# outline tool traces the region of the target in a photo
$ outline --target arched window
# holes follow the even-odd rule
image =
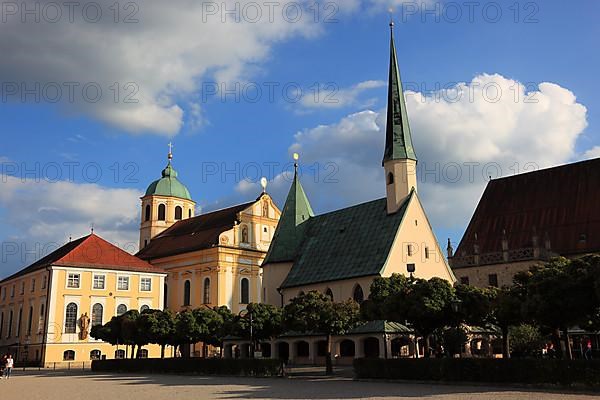
[[[63,354],[63,360],[66,361],[71,361],[75,360],[75,351],[73,350],[65,350]]]
[[[45,305],[43,302],[40,307],[40,312],[38,322],[38,332],[39,334],[43,333],[45,321]]]
[[[188,212],[188,218],[192,218],[192,209],[189,209]]]
[[[364,301],[364,294],[361,286],[357,284],[354,289],[353,296],[354,301],[360,304],[361,303]]]
[[[203,296],[203,303],[206,304],[210,304],[210,277],[209,279],[208,277],[204,279]]]
[[[117,316],[120,316],[126,313],[127,311],[128,310],[126,305],[124,304],[119,304],[117,308]]]
[[[148,310],[151,308],[147,305],[142,305],[140,309],[140,313],[144,313],[143,312]]]
[[[90,353],[90,360],[100,360],[101,358],[101,351],[96,349],[97,350],[92,350]]]
[[[115,351],[115,359],[124,359],[125,357],[125,350],[120,349]]]
[[[149,221],[151,217],[151,207],[150,205],[146,205],[145,210],[145,221]]]
[[[331,289],[329,288],[327,288],[325,292],[325,295],[330,298],[331,301],[335,300],[334,299],[333,293]]]
[[[92,308],[92,312],[91,325],[94,326],[98,325],[102,325],[103,321],[103,308],[102,304],[98,303],[95,303]]]
[[[249,243],[248,228],[248,227],[244,225],[242,228],[242,238],[241,242],[244,243]]]
[[[176,206],[175,209],[175,220],[181,220],[182,218],[183,211],[181,206]]]
[[[191,282],[188,280],[186,280],[184,284],[184,301],[183,305],[185,306],[189,306],[191,302]]]
[[[249,281],[246,277],[241,280],[241,301],[239,301],[243,304],[248,304],[249,302],[250,295],[249,294]]]
[[[19,311],[16,330],[16,337],[19,337],[21,332],[21,326],[22,322],[23,310],[24,309],[20,308]]]
[[[167,220],[166,219],[166,207],[164,204],[160,204],[158,208],[158,220],[163,221]]]
[[[394,183],[394,176],[392,172],[390,172],[389,174],[388,172],[387,179],[387,184],[389,185]]]
[[[65,327],[65,333],[76,333],[77,314],[78,308],[77,304],[72,302],[68,304],[66,308]]]

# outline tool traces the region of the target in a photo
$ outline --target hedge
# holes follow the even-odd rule
[[[600,387],[600,360],[523,359],[444,358],[418,359],[391,359],[363,358],[354,360],[354,368],[355,376],[360,379],[386,379],[459,382],[505,383],[540,384],[582,385]]]
[[[211,359],[197,358],[167,358],[161,359],[157,359],[126,359],[94,360],[92,363],[92,371],[99,372],[134,372],[157,373],[183,373],[205,375],[226,375],[249,376],[281,376],[283,371],[281,360],[267,359],[221,359],[215,358]]]

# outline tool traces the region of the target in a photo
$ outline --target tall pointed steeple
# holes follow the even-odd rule
[[[407,111],[402,85],[396,51],[393,31],[394,25],[393,20],[390,24],[390,55],[387,114],[386,137],[383,161],[382,163],[385,170],[387,201],[387,209],[389,214],[395,213],[412,190],[416,190],[417,186],[416,168],[417,158],[413,147]]]
[[[403,91],[394,38],[394,24],[392,20],[390,23],[390,58],[388,88],[388,102],[387,113],[386,140],[384,154],[383,163],[390,160],[405,159],[417,160],[413,147],[409,123]]]
[[[268,263],[289,261],[293,260],[296,255],[297,250],[304,236],[304,232],[306,227],[304,223],[314,216],[314,213],[302,186],[298,175],[297,154],[294,154],[295,161],[294,168],[295,168],[293,181],[289,192],[277,227],[266,258],[264,264]]]

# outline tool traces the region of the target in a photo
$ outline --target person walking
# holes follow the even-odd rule
[[[12,369],[14,365],[14,359],[13,359],[11,354],[9,354],[6,360],[5,370],[4,374],[5,374],[6,379],[9,379],[11,375]]]
[[[586,349],[584,355],[585,359],[587,360],[591,360],[592,358],[592,343],[590,338],[588,338],[586,342]]]

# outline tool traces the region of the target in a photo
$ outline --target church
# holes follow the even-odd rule
[[[413,146],[411,132],[402,86],[393,33],[392,22],[391,36],[386,135],[382,166],[385,175],[386,197],[316,216],[298,176],[297,169],[268,253],[262,265],[264,302],[281,307],[301,293],[314,290],[324,293],[336,302],[351,299],[360,302],[368,297],[371,283],[377,277],[388,277],[395,273],[427,279],[437,276],[454,283],[455,278],[447,263],[430,224],[417,191],[417,156]]]

